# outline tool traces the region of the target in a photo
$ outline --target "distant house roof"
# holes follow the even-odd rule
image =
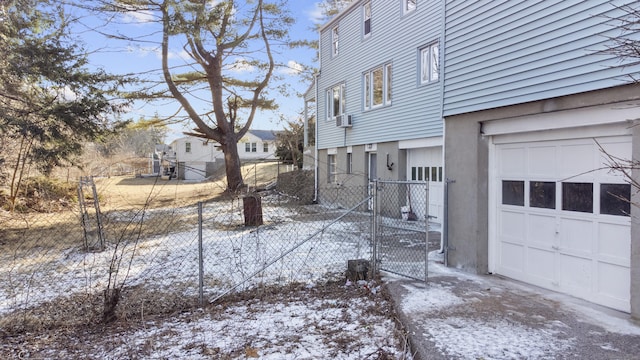
[[[264,141],[274,141],[276,138],[277,131],[271,130],[249,130],[248,132]]]

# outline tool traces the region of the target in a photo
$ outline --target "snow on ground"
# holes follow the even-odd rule
[[[318,359],[322,358],[355,359],[375,358],[381,350],[397,359],[401,356],[394,338],[394,325],[390,319],[373,316],[363,311],[368,306],[373,306],[373,301],[360,298],[360,303],[350,308],[344,308],[328,299],[317,299],[309,303],[300,300],[277,304],[240,304],[228,307],[221,316],[215,318],[208,314],[194,321],[189,321],[189,315],[165,322],[155,327],[121,335],[127,346],[106,350],[96,349],[97,358],[125,358],[132,347],[142,347],[150,338],[154,338],[155,346],[149,359],[179,358],[184,359],[204,359],[216,354],[237,354],[239,358],[254,356],[264,359]]]
[[[234,284],[244,284],[236,290],[250,289],[258,282],[257,299],[243,293],[231,294],[200,310],[191,309],[181,314],[145,314],[146,308],[109,326],[91,324],[48,326],[33,332],[12,333],[0,345],[0,358],[20,357],[110,359],[135,358],[162,359],[170,358],[191,359],[242,359],[258,357],[262,359],[409,359],[391,305],[375,283],[351,284],[328,282],[332,274],[344,272],[348,259],[370,258],[367,228],[371,219],[357,216],[326,227],[331,221],[330,216],[322,215],[327,219],[298,222],[290,218],[297,213],[280,209],[267,225],[257,228],[222,226],[208,222],[202,229],[203,270],[205,298],[211,300]],[[0,283],[0,316],[8,316],[12,311],[39,307],[55,309],[56,302],[63,298],[74,299],[87,294],[101,294],[109,280],[107,276],[112,261],[121,261],[120,270],[114,280],[125,283],[125,302],[128,288],[141,288],[156,291],[176,292],[190,298],[197,298],[198,268],[198,228],[111,245],[103,252],[87,252],[78,247],[47,254],[34,262],[13,258],[0,262],[0,277],[11,280]],[[294,284],[309,284],[301,290],[263,297],[259,290],[270,284]],[[205,210],[226,223],[238,222],[238,209],[215,208],[215,203]],[[140,213],[115,214],[114,221],[142,220]],[[168,214],[172,216],[194,215],[184,209]],[[144,218],[167,215],[150,211]]]
[[[89,328],[44,330],[36,334],[8,337],[0,345],[0,358],[20,358],[147,359],[244,359],[254,358],[280,360],[293,359],[411,359],[389,303],[378,285],[372,282],[347,285],[342,282],[332,282],[313,286],[299,287],[288,292],[246,299],[238,298],[175,316],[155,317],[146,320],[130,319],[108,326]]]
[[[385,275],[384,281],[398,284],[396,289],[401,293],[398,309],[423,348],[434,348],[427,351],[427,357],[461,359],[560,359],[575,358],[598,359],[604,358],[631,359],[637,356],[640,327],[631,322],[628,315],[593,305],[579,299],[492,276],[480,276],[445,267],[439,263],[436,255],[430,253],[429,280],[427,284],[406,281],[392,275]]]
[[[0,275],[7,280],[0,284],[0,314],[37,305],[64,295],[102,292],[108,283],[109,268],[113,259],[120,261],[119,272],[111,280],[131,286],[143,285],[159,289],[179,288],[187,296],[196,296],[199,271],[198,246],[198,228],[192,230],[170,233],[166,235],[109,245],[104,252],[86,252],[79,248],[49,253],[39,259],[15,259],[7,257],[0,264]],[[206,296],[213,297],[249,277],[246,286],[258,282],[265,284],[293,282],[312,282],[325,277],[327,273],[344,271],[347,259],[367,258],[371,252],[368,240],[358,228],[369,223],[365,217],[362,225],[357,222],[338,222],[321,231],[330,222],[325,220],[300,223],[289,219],[296,213],[279,207],[270,225],[258,228],[235,228],[227,229],[205,224],[203,231],[203,271]],[[214,204],[205,209],[218,223],[227,224],[239,219],[238,209]],[[151,211],[145,217],[166,216],[166,211],[158,211],[159,215]],[[189,213],[182,208],[169,214],[173,216]],[[141,217],[140,214],[127,212],[127,216]],[[115,218],[127,219],[123,214],[115,214]],[[265,207],[265,214],[274,213]]]

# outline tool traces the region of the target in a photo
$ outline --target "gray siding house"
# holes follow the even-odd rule
[[[316,141],[319,196],[338,187],[358,187],[362,189],[361,200],[366,194],[367,183],[372,179],[399,180],[429,180],[429,214],[439,221],[442,217],[443,165],[442,87],[439,49],[441,45],[443,1],[420,1],[402,0],[384,1],[356,0],[323,27],[320,32],[320,71],[315,80],[315,96],[307,91],[306,102],[316,102]],[[423,209],[417,216],[425,217]]]
[[[627,14],[620,6],[639,6],[636,1],[576,1],[556,0],[506,1],[447,1],[445,5],[443,94],[444,138],[446,177],[456,181],[449,186],[448,260],[450,265],[482,273],[494,273],[581,298],[640,317],[640,231],[638,206],[629,206],[627,199],[639,205],[638,189],[630,185],[631,180],[640,181],[638,170],[624,172],[610,169],[617,163],[640,158],[640,86],[629,76],[640,71],[639,65],[623,61],[606,51],[622,33],[620,18]]]

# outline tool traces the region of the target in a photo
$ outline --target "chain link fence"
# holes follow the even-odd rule
[[[374,255],[377,269],[419,280],[427,281],[428,275],[428,252],[435,250],[439,243],[433,236],[429,237],[428,188],[427,182],[393,181],[376,181],[371,184],[375,211],[374,224]]]
[[[326,204],[305,205],[300,199],[273,190],[260,193],[264,224],[256,227],[244,225],[242,197],[230,197],[202,203],[168,208],[119,210],[105,211],[100,214],[105,247],[88,247],[84,216],[74,210],[48,214],[24,214],[0,213],[0,301],[0,315],[30,310],[56,301],[85,302],[96,303],[96,298],[114,290],[121,296],[119,305],[127,311],[127,301],[135,303],[133,311],[141,311],[140,306],[154,300],[177,302],[182,306],[193,306],[198,300],[209,302],[230,291],[298,282],[311,282],[333,276],[343,276],[347,259],[370,258],[371,217],[369,213]]]
[[[348,260],[360,259],[371,260],[377,254],[379,269],[425,280],[426,228],[426,205],[424,184],[379,182],[373,192],[361,186],[323,193],[316,204],[310,204],[309,197],[286,194],[273,189],[258,193],[263,225],[246,227],[242,197],[221,197],[215,200],[181,206],[104,211],[99,214],[104,246],[98,247],[88,246],[84,215],[77,211],[62,211],[55,213],[19,214],[0,212],[0,300],[0,328],[10,320],[14,322],[47,321],[40,312],[55,306],[59,321],[61,309],[76,309],[88,322],[107,315],[125,316],[176,311],[215,301],[229,292],[266,289],[293,283],[310,283],[331,278],[344,278]],[[103,309],[113,306],[110,312]]]

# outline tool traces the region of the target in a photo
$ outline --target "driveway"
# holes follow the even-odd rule
[[[407,329],[415,359],[638,359],[640,355],[640,326],[632,322],[627,314],[600,307],[578,299],[496,276],[475,275],[445,267],[436,259],[429,262],[429,282],[425,283],[384,274],[384,279],[388,286],[401,320]]]

